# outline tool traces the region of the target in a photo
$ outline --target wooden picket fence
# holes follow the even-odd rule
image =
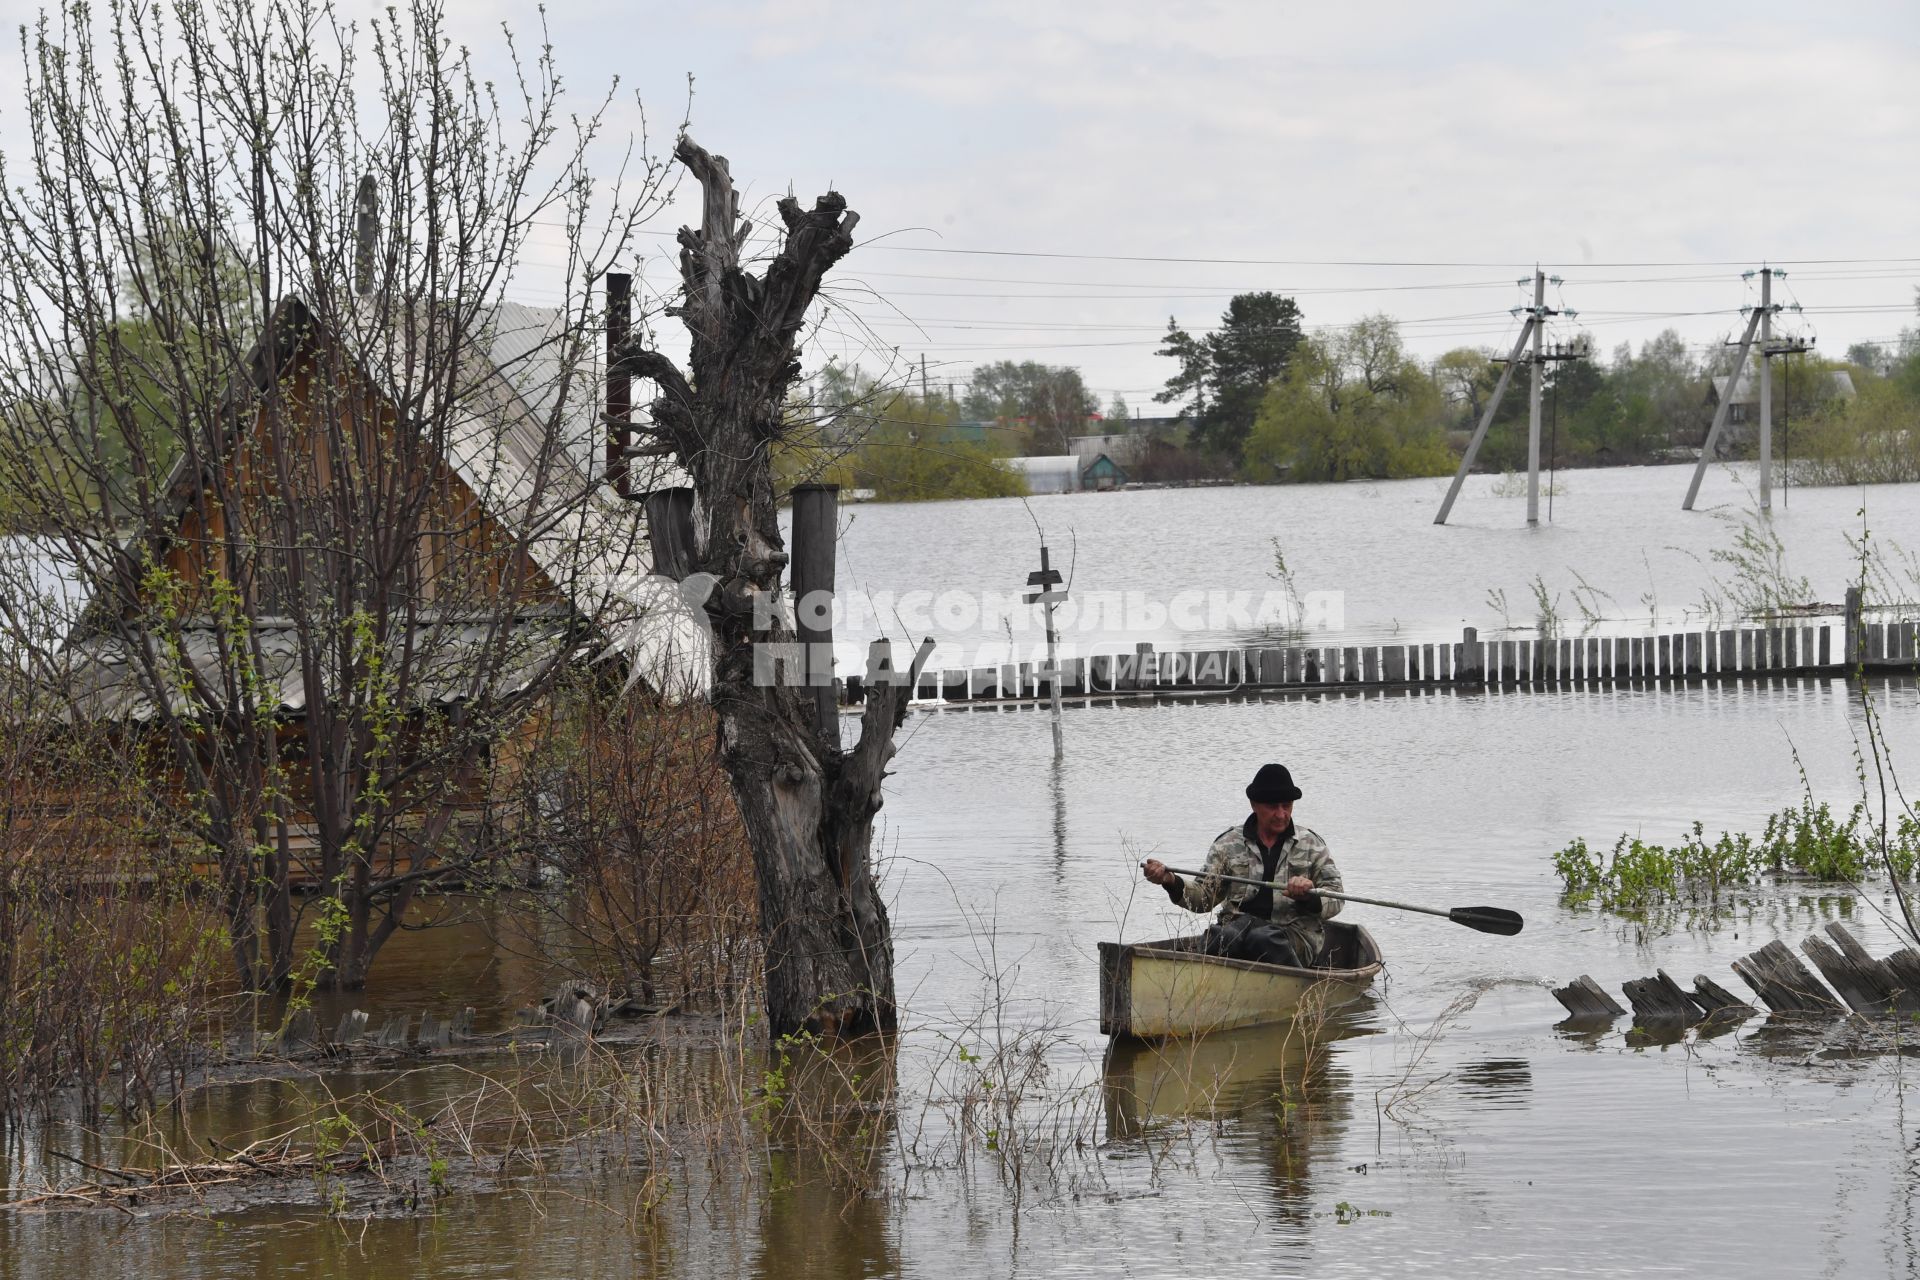
[[[1464,629],[1460,642],[1337,647],[1269,646],[1199,650],[1157,650],[1143,643],[1132,653],[1066,659],[1060,663],[1061,696],[1073,699],[1144,698],[1249,690],[1465,687],[1525,688],[1636,685],[1798,675],[1846,675],[1858,670],[1887,673],[1920,669],[1920,624],[1910,620],[1866,624],[1854,616],[1759,627],[1684,630],[1650,635],[1481,639],[1474,628]],[[922,672],[913,699],[920,704],[1043,703],[1051,698],[1050,672],[1033,662]],[[865,700],[862,680],[849,678],[842,699],[853,705]]]

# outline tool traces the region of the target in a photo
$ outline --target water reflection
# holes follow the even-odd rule
[[[1226,1143],[1261,1170],[1274,1198],[1274,1220],[1296,1227],[1305,1226],[1314,1214],[1313,1172],[1318,1162],[1331,1157],[1352,1114],[1355,1088],[1352,1073],[1338,1062],[1335,1047],[1342,1040],[1371,1033],[1372,998],[1367,997],[1328,1016],[1152,1044],[1117,1042],[1109,1048],[1104,1071],[1105,1110],[1110,1139],[1150,1142],[1185,1123],[1233,1121]],[[1288,1236],[1285,1243],[1304,1246],[1304,1237]]]
[[[1068,855],[1068,835],[1064,780],[1065,762],[1060,724],[1053,724],[1053,743],[1054,749],[1049,777],[1049,791],[1052,808],[1053,861],[1056,884],[1063,884],[1066,878]]]
[[[1284,1106],[1333,1104],[1337,1100],[1311,1085],[1320,1080],[1334,1044],[1353,1037],[1372,1034],[1373,997],[1362,996],[1314,1025],[1306,1019],[1152,1043],[1117,1039],[1108,1048],[1103,1075],[1108,1136],[1134,1140],[1169,1122],[1219,1119]]]
[[[1515,1058],[1495,1058],[1467,1064],[1458,1070],[1458,1082],[1463,1094],[1489,1108],[1514,1108],[1530,1105],[1533,1084],[1531,1064],[1528,1060]]]

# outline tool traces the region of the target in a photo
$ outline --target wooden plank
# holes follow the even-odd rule
[[[1276,686],[1284,682],[1285,652],[1275,646],[1252,651],[1248,655],[1254,683],[1264,687]]]
[[[1920,1013],[1920,953],[1908,948],[1889,954],[1882,962],[1890,973],[1899,1011],[1904,1014]]]
[[[416,1040],[417,1047],[426,1051],[443,1050],[450,1047],[451,1031],[448,1021],[430,1013],[422,1016]]]
[[[1382,651],[1382,676],[1385,681],[1391,683],[1404,683],[1407,679],[1407,645],[1385,646]]]
[[[1782,670],[1794,670],[1799,667],[1798,654],[1799,627],[1783,627],[1781,631],[1783,645],[1781,666]]]
[[[1755,669],[1754,634],[1750,629],[1743,628],[1738,631],[1739,653],[1739,666],[1741,671],[1750,672]]]
[[[1367,646],[1362,649],[1362,682],[1371,684],[1381,682],[1381,653],[1379,647]]]
[[[1802,949],[1850,1008],[1861,1013],[1882,1013],[1892,1008],[1897,986],[1890,973],[1842,930],[1842,934],[1855,945],[1851,948],[1837,947],[1824,938],[1814,935],[1803,942]]]
[[[1716,633],[1718,651],[1717,670],[1724,675],[1737,670],[1736,634],[1732,629],[1722,629]]]
[[[1359,658],[1359,651],[1357,647],[1347,647],[1340,650],[1340,678],[1343,683],[1355,683],[1360,679]]]
[[[1696,975],[1694,982],[1693,999],[1706,1013],[1709,1018],[1716,1020],[1734,1016],[1743,1017],[1756,1012],[1754,1008],[1708,978],[1704,975]]]
[[[339,1021],[334,1037],[334,1044],[339,1045],[348,1045],[359,1039],[365,1034],[369,1020],[369,1014],[363,1009],[354,1009],[346,1012]]]
[[[1622,988],[1632,1006],[1637,1024],[1676,1022],[1689,1025],[1702,1019],[1706,1012],[1662,969],[1654,977],[1627,981]]]
[[[298,1009],[290,1015],[275,1042],[279,1053],[298,1053],[321,1047],[319,1025],[315,1013],[310,1009]]]
[[[1703,674],[1703,638],[1700,632],[1688,632],[1684,637],[1683,671],[1686,676],[1692,679]]]
[[[1832,637],[1830,625],[1824,624],[1819,627],[1818,650],[1818,665],[1823,668],[1831,667],[1832,663]]]
[[[1598,1018],[1616,1018],[1624,1015],[1626,1010],[1589,976],[1581,975],[1566,987],[1553,989],[1552,994],[1568,1010],[1570,1017],[1577,1019]]]
[[[1842,1006],[1780,941],[1774,940],[1756,951],[1732,962],[1733,969],[1773,1011],[1832,1014],[1842,1012]]]
[[[1421,647],[1421,669],[1422,679],[1428,683],[1436,682],[1441,678],[1436,662],[1438,655],[1445,653],[1445,647],[1424,643]]]

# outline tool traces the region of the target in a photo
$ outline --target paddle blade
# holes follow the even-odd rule
[[[1482,932],[1507,936],[1517,935],[1523,930],[1524,921],[1519,914],[1510,910],[1486,906],[1451,908],[1447,914],[1451,921]]]

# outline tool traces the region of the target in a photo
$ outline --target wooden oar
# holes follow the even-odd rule
[[[1322,897],[1444,917],[1455,923],[1486,933],[1511,936],[1521,932],[1525,922],[1519,914],[1510,910],[1487,906],[1458,907],[1439,909],[1316,889],[1313,893]],[[1221,874],[1214,877],[1221,880],[1284,892],[1285,884]],[[1207,873],[1168,867],[1168,871],[1180,876],[1199,877]]]

